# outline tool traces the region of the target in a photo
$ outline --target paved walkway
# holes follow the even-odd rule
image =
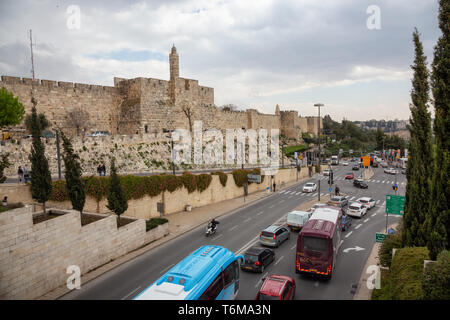
[[[81,277],[81,285],[85,284],[118,266],[135,258],[140,255],[173,239],[215,218],[232,213],[244,207],[266,198],[275,194],[275,193],[264,190],[250,194],[246,197],[241,197],[217,203],[196,208],[193,208],[191,212],[180,212],[163,216],[169,220],[169,231],[168,235],[145,246],[129,253],[91,271]],[[54,300],[66,294],[70,291],[64,284],[50,292],[38,298],[40,300]],[[310,178],[306,177],[277,187],[277,191],[285,189],[294,185],[303,183]]]

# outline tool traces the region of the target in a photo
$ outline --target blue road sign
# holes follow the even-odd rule
[[[329,192],[332,192],[332,187],[329,187]]]

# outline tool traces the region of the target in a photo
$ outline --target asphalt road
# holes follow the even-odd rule
[[[202,245],[211,244],[223,246],[239,254],[250,246],[258,243],[258,236],[264,228],[276,222],[285,222],[287,213],[299,205],[317,198],[317,193],[307,194],[301,193],[304,182],[269,196],[245,208],[219,218],[218,232],[213,236],[208,238],[204,236],[205,224],[146,253],[108,272],[64,296],[62,299],[105,299],[109,300],[132,299],[183,258]],[[342,241],[333,278],[329,281],[323,281],[306,276],[300,276],[295,273],[295,252],[297,233],[292,232],[290,239],[275,249],[275,261],[267,267],[264,274],[241,272],[240,290],[237,299],[242,300],[254,298],[261,284],[261,279],[268,274],[279,274],[292,276],[296,281],[297,286],[295,299],[353,299],[352,285],[357,284],[370,251],[375,241],[375,233],[383,229],[386,223],[384,209],[385,195],[393,192],[392,187],[395,177],[384,173],[382,168],[374,168],[375,174],[368,182],[369,188],[364,190],[353,187],[352,182],[343,180],[344,173],[351,172],[351,166],[333,166],[335,181],[343,194],[347,194],[350,200],[355,200],[361,196],[370,196],[377,200],[377,206],[373,208],[361,219],[354,218],[351,227],[342,234]],[[398,174],[399,194],[403,195],[405,191],[405,175]],[[322,196],[329,195],[327,180],[322,180]],[[389,217],[389,223],[394,222],[398,217]],[[344,252],[345,248],[363,248],[358,250],[352,249]]]

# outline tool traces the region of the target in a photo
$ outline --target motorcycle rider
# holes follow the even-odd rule
[[[220,223],[221,222],[219,222],[213,218],[210,222],[209,224],[212,229],[212,231],[215,231],[216,229],[216,225]]]

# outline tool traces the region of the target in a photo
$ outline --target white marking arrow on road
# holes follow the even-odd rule
[[[352,250],[359,251],[365,250],[365,248],[362,248],[358,246],[350,248],[348,248],[343,250],[343,252],[347,253],[348,252]]]

